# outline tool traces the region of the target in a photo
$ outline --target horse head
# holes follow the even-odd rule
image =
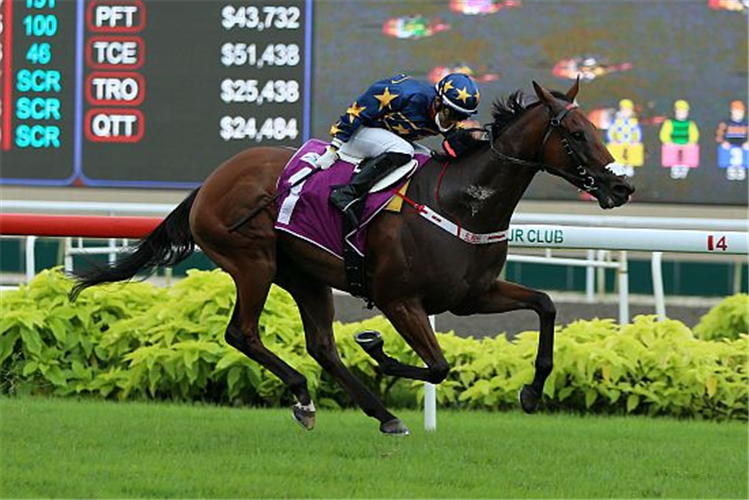
[[[556,96],[534,81],[533,87],[540,101],[548,111],[549,115],[540,150],[539,158],[545,170],[564,179],[573,185],[595,197],[602,208],[608,209],[620,206],[628,202],[634,189],[624,176],[616,174],[611,168],[616,162],[603,143],[597,129],[577,107],[575,99],[579,90],[579,77],[565,95],[566,99]]]

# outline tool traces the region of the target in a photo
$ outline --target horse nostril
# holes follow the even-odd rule
[[[615,195],[622,197],[626,197],[635,192],[635,188],[626,182],[622,182],[621,184],[617,184],[612,187],[612,192],[613,191]]]

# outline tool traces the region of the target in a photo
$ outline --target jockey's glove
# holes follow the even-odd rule
[[[325,151],[322,155],[317,158],[316,164],[317,168],[325,170],[331,167],[339,158],[338,151],[336,147],[332,145],[328,145]]]

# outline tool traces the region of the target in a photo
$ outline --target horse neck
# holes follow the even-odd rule
[[[487,146],[447,167],[452,175],[445,175],[445,180],[440,189],[440,209],[449,217],[455,218],[468,229],[477,232],[488,232],[507,229],[514,211],[538,170],[530,166],[520,164],[501,159]],[[529,161],[534,160],[544,132],[533,125],[523,116],[495,139],[495,148],[508,156]]]

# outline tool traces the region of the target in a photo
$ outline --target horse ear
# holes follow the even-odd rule
[[[535,81],[532,81],[533,86],[535,92],[539,99],[549,105],[553,104],[554,99],[552,95],[548,91]]]
[[[568,99],[570,102],[574,102],[575,98],[578,93],[579,89],[580,75],[578,74],[575,82],[572,86],[567,92],[566,95]]]

